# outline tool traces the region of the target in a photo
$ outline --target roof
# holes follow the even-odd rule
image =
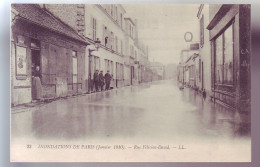
[[[68,37],[78,40],[82,42],[86,42],[83,36],[81,36],[72,28],[68,25],[63,22],[50,13],[40,7],[39,5],[35,4],[12,4],[12,6],[19,14],[17,15],[35,24],[39,25],[43,27],[62,34]]]
[[[125,18],[123,19],[128,20],[134,25],[135,25],[134,21],[130,18]]]

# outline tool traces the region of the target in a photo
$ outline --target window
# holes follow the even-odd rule
[[[114,70],[113,65],[113,61],[110,61],[110,74],[113,75],[113,68]]]
[[[115,9],[115,20],[118,21],[118,11],[116,6]]]
[[[204,42],[204,16],[203,14],[200,20],[200,42],[201,48],[203,46]]]
[[[233,82],[233,30],[231,25],[224,33],[223,35],[224,37],[224,82],[230,84],[234,83]]]
[[[116,35],[115,40],[115,47],[117,53],[118,51],[118,39]]]
[[[106,47],[108,42],[107,31],[107,27],[105,25],[104,30],[104,34],[103,32],[104,36],[104,43]]]
[[[93,63],[94,67],[94,71],[101,69],[100,68],[100,58],[96,56],[94,56],[94,65]]]
[[[96,34],[97,30],[96,32],[96,19],[93,18],[92,21],[92,26],[93,32],[92,30],[93,37],[92,35],[93,40],[96,40],[96,36],[97,38]]]
[[[121,53],[123,56],[123,41],[121,39]]]
[[[201,63],[201,59],[199,59],[199,81],[201,81],[201,77],[202,73],[201,75],[202,71],[201,73],[202,70],[201,67],[202,69]]]
[[[122,28],[123,26],[122,27],[123,24],[123,17],[121,12],[120,17],[120,24]]]
[[[111,3],[111,15],[113,18],[113,5]]]
[[[132,27],[131,32],[131,37],[133,38],[134,37],[133,34],[133,29],[134,29],[132,25],[131,29]]]
[[[113,49],[114,39],[114,35],[112,31],[111,32],[111,46],[110,44],[112,51]]]
[[[129,34],[131,37],[131,24],[129,24]]]
[[[215,41],[215,82],[219,84],[233,84],[233,24],[227,28]]]
[[[77,83],[78,69],[77,56],[77,52],[73,51],[72,52],[72,58],[73,72],[72,70],[73,74],[73,83]]]

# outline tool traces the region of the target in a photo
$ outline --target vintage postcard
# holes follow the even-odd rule
[[[10,30],[11,66],[10,70],[11,78],[11,128],[10,162],[16,162],[251,162],[251,73],[250,69],[251,55],[251,6],[247,4],[59,4],[34,4],[12,3],[11,8],[11,25]]]

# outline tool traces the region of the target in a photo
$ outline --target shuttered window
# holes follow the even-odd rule
[[[96,40],[97,36],[97,26],[96,19],[94,18],[92,18],[92,39],[95,40]]]

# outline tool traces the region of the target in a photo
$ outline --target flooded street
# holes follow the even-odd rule
[[[143,138],[153,138],[160,141],[162,138],[173,139],[183,137],[193,137],[197,138],[210,137],[218,138],[235,137],[246,137],[243,133],[239,131],[241,129],[239,119],[240,115],[230,112],[221,112],[214,109],[214,104],[208,100],[204,101],[201,95],[190,89],[179,90],[177,86],[170,81],[165,81],[139,86],[127,87],[109,91],[57,101],[37,107],[32,108],[26,112],[17,112],[12,115],[12,137],[17,139],[17,137],[29,136],[32,138],[58,139],[67,140],[83,138],[89,139],[92,138]]]
[[[214,104],[208,100],[204,101],[201,96],[193,90],[185,87],[184,90],[180,90],[173,81],[161,81],[153,83],[121,88],[104,92],[55,101],[50,103],[35,107],[23,109],[14,109],[11,115],[11,139],[14,144],[24,141],[36,142],[42,141],[47,142],[65,142],[82,141],[86,142],[101,141],[105,143],[118,141],[126,143],[132,143],[136,142],[143,143],[151,142],[160,143],[171,143],[182,144],[193,143],[199,146],[215,143],[227,145],[231,148],[234,143],[234,149],[238,145],[243,147],[246,154],[245,158],[250,157],[250,134],[245,126],[240,115],[232,112],[220,111],[214,108]]]

